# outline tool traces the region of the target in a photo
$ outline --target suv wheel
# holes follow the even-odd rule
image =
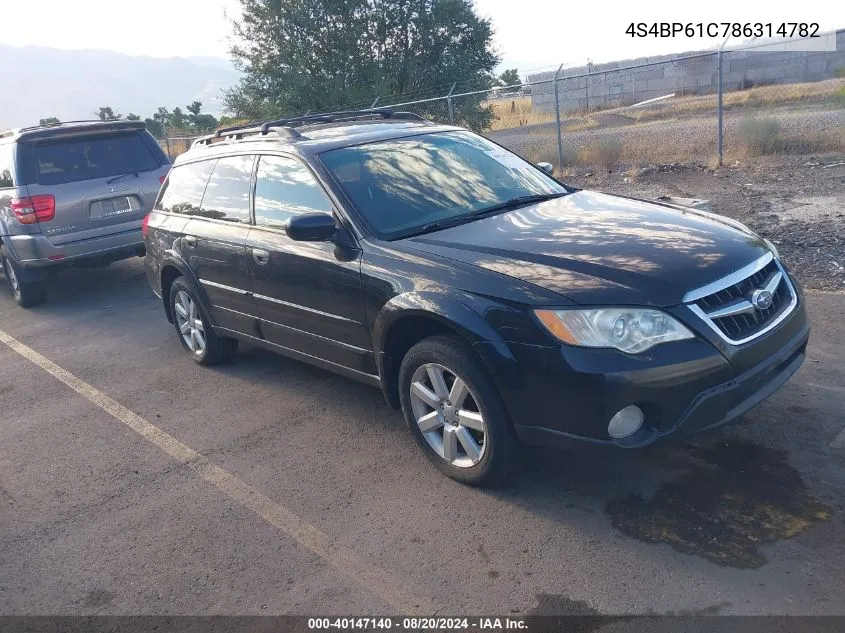
[[[422,341],[409,350],[401,364],[399,374],[400,398],[404,415],[412,432],[429,459],[446,475],[463,483],[478,485],[493,483],[504,475],[510,467],[516,443],[504,405],[477,355],[459,339],[447,336],[437,336]]]
[[[179,339],[184,348],[191,353],[193,360],[202,365],[212,365],[227,361],[233,356],[237,348],[237,340],[218,336],[210,327],[208,319],[198,301],[196,292],[192,285],[182,278],[173,281],[169,292],[171,312]]]
[[[43,281],[31,282],[21,282],[15,266],[7,256],[4,250],[0,250],[0,260],[9,288],[16,303],[22,307],[31,307],[46,301],[46,283]]]

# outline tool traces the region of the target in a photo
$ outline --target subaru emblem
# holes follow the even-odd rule
[[[774,298],[771,291],[764,289],[757,289],[752,293],[751,300],[752,305],[758,310],[762,311],[768,309],[772,304]]]
[[[107,191],[110,192],[114,192],[116,191],[116,187],[113,185],[110,184],[106,186]]]

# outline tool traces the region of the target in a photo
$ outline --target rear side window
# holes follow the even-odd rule
[[[155,210],[191,215],[198,215],[205,190],[216,160],[205,161],[177,166],[172,168],[155,206]]]
[[[313,212],[322,212],[331,213],[332,206],[322,189],[308,169],[296,160],[284,157],[267,155],[260,157],[258,166],[255,197],[255,224],[259,225],[282,228],[288,219],[295,215]]]
[[[36,183],[43,185],[54,185],[131,173],[151,171],[160,168],[159,161],[142,137],[136,131],[60,139],[36,143],[34,147],[36,162]]]
[[[5,188],[10,188],[14,186],[13,171],[13,144],[9,143],[0,145],[0,189]]]
[[[241,222],[249,224],[250,219],[249,202],[254,155],[225,157],[218,160],[209,180],[201,205],[200,216],[234,222]]]

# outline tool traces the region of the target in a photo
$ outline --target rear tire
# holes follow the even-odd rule
[[[496,387],[478,355],[459,338],[452,336],[436,336],[425,339],[411,348],[401,362],[398,382],[403,413],[412,433],[430,461],[447,476],[465,484],[477,486],[488,485],[501,481],[511,468],[518,445],[507,412]]]
[[[236,352],[238,344],[236,339],[218,336],[213,330],[206,314],[198,300],[199,295],[192,283],[181,277],[172,282],[169,292],[169,296],[171,312],[179,340],[185,350],[189,352],[193,360],[201,365],[208,366],[228,362]]]
[[[0,249],[0,262],[10,290],[13,298],[18,305],[24,308],[31,307],[43,303],[46,299],[46,281],[26,282],[20,281],[20,275],[17,267],[7,256],[4,249]]]

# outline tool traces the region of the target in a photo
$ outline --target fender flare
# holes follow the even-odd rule
[[[508,363],[515,363],[514,357],[508,345],[501,336],[481,315],[459,299],[439,292],[423,291],[414,291],[395,296],[382,307],[372,327],[373,348],[377,367],[385,397],[392,406],[397,407],[395,376],[401,359],[391,357],[385,348],[392,327],[403,319],[409,317],[422,317],[436,322],[455,333],[477,351],[495,380],[497,376],[489,357],[493,356]]]
[[[168,298],[166,298],[162,283],[162,273],[166,267],[172,267],[176,269],[193,284],[197,292],[197,298],[212,326],[218,325],[214,322],[211,310],[211,304],[203,286],[191,268],[177,251],[170,249],[164,252],[164,256],[160,262],[156,273],[159,279],[159,287],[161,291],[161,298],[168,321],[172,323],[173,319],[171,312]]]

